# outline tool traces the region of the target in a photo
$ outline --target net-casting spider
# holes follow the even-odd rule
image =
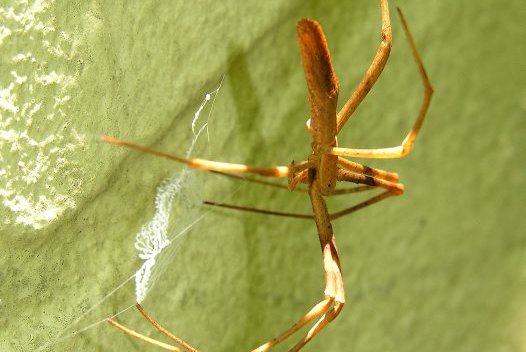
[[[428,109],[433,91],[402,12],[398,9],[404,31],[409,43],[424,86],[424,96],[418,116],[411,130],[399,146],[379,149],[355,149],[338,147],[337,135],[373,86],[384,68],[390,53],[392,37],[387,0],[381,0],[382,40],[371,64],[358,86],[338,113],[336,112],[339,87],[332,65],[328,47],[322,28],[316,21],[305,19],[298,22],[297,32],[308,90],[311,113],[307,126],[312,139],[312,152],[306,160],[298,164],[264,168],[199,159],[186,159],[106,136],[102,139],[107,143],[123,146],[183,163],[192,168],[224,173],[246,173],[275,178],[288,178],[288,188],[294,191],[296,184],[306,184],[314,214],[300,215],[267,211],[208,202],[208,204],[277,215],[313,218],[316,224],[321,246],[325,276],[325,298],[313,307],[300,319],[288,329],[273,339],[258,347],[254,351],[265,351],[285,340],[314,319],[319,319],[301,340],[290,351],[298,351],[322,329],[340,314],[345,302],[343,280],[331,221],[392,196],[402,194],[405,188],[398,180],[398,174],[373,168],[348,160],[343,157],[370,158],[402,158],[411,151]],[[328,212],[324,198],[331,195],[368,190],[382,187],[384,192],[354,206],[332,214]],[[109,323],[126,333],[158,347],[173,351],[183,351],[179,348],[145,336],[126,327],[112,319],[108,319]],[[155,321],[137,303],[136,307],[153,326],[188,351],[198,351],[173,335]],[[357,183],[365,185],[349,190],[334,190],[338,181]],[[244,178],[251,181],[287,188],[267,181]]]

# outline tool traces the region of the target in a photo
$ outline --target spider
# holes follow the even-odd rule
[[[400,182],[397,174],[366,166],[349,160],[344,157],[389,159],[404,157],[411,151],[429,106],[433,90],[403,14],[398,7],[398,12],[424,87],[423,101],[417,117],[410,131],[399,146],[389,148],[369,149],[355,149],[338,147],[337,135],[371,89],[382,72],[390,54],[392,37],[388,5],[388,0],[380,0],[382,27],[382,40],[371,64],[359,84],[338,113],[337,106],[339,87],[334,71],[324,33],[318,22],[306,18],[297,23],[297,33],[309,96],[311,115],[306,125],[312,138],[312,152],[304,162],[287,166],[265,167],[265,168],[199,159],[187,159],[148,148],[107,136],[102,137],[104,142],[171,159],[196,169],[202,169],[273,186],[308,192],[313,213],[305,215],[274,212],[210,202],[206,204],[276,215],[300,217],[314,219],[321,245],[325,280],[324,298],[288,329],[276,337],[256,348],[253,352],[266,351],[285,340],[313,320],[318,319],[310,329],[289,351],[298,351],[326,326],[339,315],[345,303],[344,288],[339,257],[331,221],[392,196],[404,193],[404,187]],[[324,197],[340,194],[364,191],[381,187],[383,192],[349,208],[332,214],[328,212]],[[164,349],[175,351],[184,351],[178,347],[153,339],[128,328],[113,319],[108,319],[109,323],[126,333],[143,341]],[[152,318],[137,303],[136,308],[154,327],[188,351],[197,351],[194,347],[170,333]],[[288,186],[246,177],[234,176],[240,174],[253,174],[275,178],[288,178]],[[338,181],[363,184],[359,187],[339,190],[334,189]],[[296,188],[296,184],[306,184],[307,188]]]

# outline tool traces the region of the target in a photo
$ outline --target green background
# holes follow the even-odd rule
[[[105,133],[178,154],[185,152],[191,140],[190,122],[204,96],[226,75],[210,120],[210,141],[201,139],[196,156],[264,166],[302,160],[309,154],[309,137],[304,127],[309,111],[294,23],[303,16],[318,19],[325,29],[341,88],[341,104],[351,92],[370,63],[379,41],[380,18],[378,1],[50,1],[0,1],[0,213],[0,350],[5,351],[32,351],[53,340],[47,351],[156,351],[102,323],[74,336],[70,335],[134,303],[132,282],[65,331],[70,324],[131,275],[141,265],[132,244],[136,233],[153,215],[156,186],[182,168],[172,162],[99,143],[97,137]],[[525,221],[526,51],[523,1],[406,1],[391,2],[394,42],[393,54],[380,80],[339,137],[340,146],[365,147],[393,146],[399,143],[415,118],[423,91],[395,10],[396,5],[403,7],[436,92],[414,152],[404,159],[368,163],[400,174],[407,192],[334,223],[349,300],[341,315],[304,350],[310,351],[526,351],[526,252]],[[295,321],[323,296],[323,272],[315,225],[310,222],[212,209],[186,238],[164,275],[143,305],[162,324],[203,351],[246,351],[271,338]],[[197,173],[203,198],[268,209],[308,213],[309,205],[306,195],[235,182],[205,173]],[[132,309],[118,317],[118,321],[158,337]],[[362,199],[356,195],[329,200],[330,210],[340,209]],[[299,339],[298,335],[276,350],[284,350]]]

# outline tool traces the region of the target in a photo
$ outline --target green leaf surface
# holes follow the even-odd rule
[[[183,156],[192,141],[191,121],[205,94],[214,89],[224,74],[224,83],[210,115],[209,138],[201,138],[194,156],[259,166],[286,165],[309,156],[310,138],[305,127],[309,107],[295,31],[295,22],[304,17],[317,19],[325,29],[340,87],[340,107],[356,86],[371,61],[380,40],[379,1],[113,1],[0,1],[0,329],[0,351],[157,351],[109,326],[103,320],[134,304],[135,294],[131,277],[141,264],[133,245],[137,231],[153,217],[156,187],[183,168],[174,162],[101,143],[98,136],[106,134]],[[394,46],[384,74],[338,138],[339,146],[366,148],[394,146],[400,142],[416,116],[424,92],[394,7],[403,8],[435,90],[434,100],[414,151],[403,160],[370,161],[369,165],[400,173],[406,193],[334,222],[348,301],[340,316],[316,337],[304,351],[393,351],[518,352],[526,350],[526,262],[525,181],[526,90],[524,4],[519,0],[498,4],[489,0],[456,2],[403,0],[391,3]],[[202,351],[249,351],[279,334],[323,298],[324,277],[314,222],[202,207],[203,218],[178,244],[176,254],[142,306],[164,326]],[[272,210],[304,213],[311,211],[307,196],[196,171],[197,188],[204,199]],[[115,319],[137,330],[163,340],[132,308]],[[328,205],[333,212],[362,200],[358,195],[331,198]],[[300,338],[299,333],[275,350],[286,351]],[[180,218],[177,225],[188,225],[192,219]]]

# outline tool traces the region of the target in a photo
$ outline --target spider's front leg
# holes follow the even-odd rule
[[[339,112],[337,118],[337,133],[339,133],[347,121],[367,95],[374,85],[381,74],[388,60],[390,54],[392,43],[392,32],[391,28],[388,4],[388,0],[380,0],[381,6],[381,17],[382,25],[381,30],[382,40],[370,66],[363,77],[358,86]]]
[[[148,154],[166,158],[186,165],[191,168],[223,173],[247,173],[276,178],[281,178],[288,177],[291,172],[292,167],[288,166],[260,167],[254,167],[243,164],[222,162],[196,158],[185,158],[157,150],[144,146],[139,145],[123,140],[108,136],[102,136],[101,139],[104,143],[121,146]],[[305,169],[311,166],[311,163],[307,162],[303,162],[293,167],[294,171],[297,172]]]
[[[399,7],[398,12],[400,16],[403,28],[408,41],[424,87],[424,94],[421,106],[417,117],[411,129],[405,138],[399,146],[388,148],[365,149],[340,148],[336,147],[331,149],[330,153],[334,155],[362,158],[375,158],[380,159],[397,158],[401,158],[410,153],[413,148],[416,138],[421,128],[431,101],[433,90],[427,74],[420,56],[417,50],[406,20]],[[340,122],[340,115],[337,121]]]

